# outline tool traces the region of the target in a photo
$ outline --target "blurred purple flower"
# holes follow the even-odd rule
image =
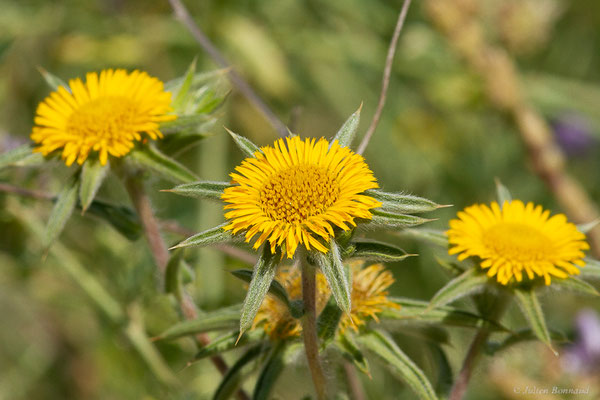
[[[595,311],[588,309],[580,312],[577,316],[576,320],[577,340],[567,351],[563,357],[563,361],[565,369],[574,373],[600,371],[600,319],[598,315]]]
[[[586,119],[579,115],[573,114],[566,114],[556,120],[553,125],[556,139],[557,142],[567,155],[574,156],[584,155],[596,142],[595,138],[591,136],[589,124]]]

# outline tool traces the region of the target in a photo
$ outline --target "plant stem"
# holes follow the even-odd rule
[[[393,36],[389,46],[385,64],[380,95],[377,107],[371,123],[366,133],[357,150],[357,154],[363,154],[379,122],[383,108],[385,104],[388,90],[392,67],[399,37],[405,21],[408,10],[410,6],[411,0],[404,0],[402,8],[399,14]]]
[[[485,344],[491,332],[489,328],[485,326],[479,329],[479,330],[471,343],[461,369],[449,395],[448,400],[462,400],[466,392],[474,368],[481,352],[482,345]],[[489,319],[495,321],[499,319],[506,309],[507,299],[504,294],[499,294],[493,307],[489,314]]]
[[[359,377],[353,364],[347,361],[343,361],[343,366],[349,388],[350,392],[350,398],[353,400],[366,400],[366,396]]]
[[[159,224],[153,213],[150,201],[144,190],[143,185],[138,176],[132,175],[125,178],[125,185],[134,206],[142,223],[143,229],[156,265],[161,273],[162,278],[165,272],[169,257],[168,249],[160,233]],[[184,292],[180,302],[180,307],[184,317],[188,320],[192,320],[198,318],[198,310],[190,295]],[[217,355],[210,358],[216,369],[223,375],[227,372],[228,366],[221,356]],[[210,339],[206,333],[196,335],[197,342],[204,346],[210,343]],[[250,400],[249,396],[240,388],[235,395],[240,400]]]
[[[316,325],[316,275],[314,266],[310,265],[304,256],[301,263],[302,281],[302,290],[304,309],[304,315],[302,318],[302,329],[305,348],[308,363],[318,400],[326,400],[326,382],[322,367],[320,363],[319,356],[318,341]]]

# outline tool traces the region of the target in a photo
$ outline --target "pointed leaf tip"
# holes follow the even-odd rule
[[[247,138],[237,134],[230,130],[226,126],[224,128],[229,134],[239,148],[245,155],[249,157],[253,157],[256,152],[260,151],[260,148],[250,140]]]

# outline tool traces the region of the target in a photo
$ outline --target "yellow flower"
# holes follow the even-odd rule
[[[388,292],[387,290],[395,281],[391,272],[385,269],[382,264],[374,264],[361,269],[361,263],[355,263],[350,266],[353,270],[351,302],[351,309],[350,314],[344,314],[341,319],[340,324],[340,331],[343,332],[350,326],[357,332],[359,326],[365,325],[368,318],[374,319],[376,322],[380,322],[376,314],[381,312],[386,308],[393,308],[400,309],[399,305],[391,301],[387,298]]]
[[[259,233],[258,239],[254,243],[255,249],[268,239],[272,252],[284,243],[288,258],[293,256],[299,244],[303,244],[309,250],[313,248],[325,253],[328,248],[312,234],[316,234],[326,243],[334,234],[333,225],[345,230],[355,225],[355,218],[369,219],[373,216],[369,210],[382,204],[362,192],[378,187],[372,172],[364,161],[363,157],[354,153],[346,147],[342,147],[335,141],[330,144],[326,139],[302,139],[295,137],[277,140],[273,147],[263,147],[250,158],[246,158],[231,176],[234,186],[226,188],[221,198],[229,204],[224,208],[231,210],[224,215],[231,223],[224,228],[233,232],[246,231],[245,238],[248,243]]]
[[[292,337],[300,336],[302,329],[299,319],[293,318],[289,312],[288,307],[275,297],[269,294],[265,298],[255,318],[252,329],[261,326],[269,337],[274,340],[280,340]],[[302,289],[301,274],[299,268],[281,267],[277,273],[276,279],[286,290],[291,301],[302,299]],[[323,309],[327,303],[330,293],[325,276],[321,273],[317,271],[316,278],[316,313],[319,314]]]
[[[491,208],[486,205],[473,205],[458,213],[458,218],[450,221],[450,229],[447,233],[451,246],[449,254],[459,254],[457,259],[462,260],[474,255],[481,259],[481,268],[488,269],[487,274],[490,278],[494,276],[500,284],[507,285],[514,278],[521,283],[524,270],[530,280],[537,276],[544,276],[546,285],[551,284],[551,276],[565,278],[572,274],[579,274],[579,269],[574,265],[583,266],[583,250],[590,249],[585,240],[585,235],[577,230],[576,226],[568,222],[564,214],[558,214],[549,218],[550,212],[530,202],[526,206],[518,199],[511,202],[504,202],[502,210],[496,201],[491,204]]]
[[[146,72],[134,71],[130,74],[121,69],[113,70],[102,70],[99,75],[94,72],[87,74],[85,84],[79,78],[69,81],[69,88],[60,87],[38,105],[31,139],[40,146],[33,150],[46,155],[58,149],[62,149],[62,157],[69,167],[75,161],[81,165],[88,157],[90,151],[98,151],[101,164],[105,165],[109,154],[116,157],[125,156],[134,146],[134,141],[142,140],[140,133],[144,132],[152,139],[160,138],[159,123],[175,119],[176,115],[164,115],[170,111],[171,94],[164,91],[163,83],[159,80],[149,76]]]

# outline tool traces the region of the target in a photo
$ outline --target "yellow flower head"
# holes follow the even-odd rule
[[[378,187],[372,172],[364,161],[363,157],[354,153],[346,147],[342,147],[335,141],[330,144],[327,140],[303,139],[296,137],[277,140],[273,147],[263,147],[251,157],[244,160],[231,175],[234,186],[226,188],[221,198],[228,203],[224,208],[231,210],[224,215],[231,223],[224,228],[233,232],[246,231],[246,241],[250,242],[256,235],[260,234],[253,247],[257,248],[268,239],[272,252],[284,243],[288,258],[293,256],[299,244],[303,244],[308,250],[312,248],[327,253],[327,247],[313,235],[317,234],[326,243],[334,235],[333,224],[346,231],[355,225],[355,218],[371,219],[372,215],[369,210],[382,204],[362,192]]]
[[[361,263],[351,265],[353,271],[350,315],[346,314],[343,315],[340,322],[340,329],[342,332],[350,326],[356,331],[358,331],[358,327],[366,324],[368,318],[380,322],[376,314],[381,312],[386,308],[393,308],[400,309],[399,305],[391,301],[387,298],[388,292],[387,290],[395,281],[391,272],[385,269],[382,264],[374,264],[361,269]]]
[[[481,258],[481,267],[488,270],[486,274],[490,277],[496,276],[497,281],[504,285],[509,284],[514,276],[517,282],[522,282],[524,270],[530,280],[539,275],[544,277],[546,285],[551,284],[551,276],[565,278],[571,274],[579,274],[579,269],[574,265],[583,266],[584,250],[589,249],[583,233],[579,232],[574,224],[568,222],[564,214],[558,214],[549,218],[550,212],[530,202],[526,205],[520,199],[504,203],[501,209],[497,202],[491,203],[491,208],[486,205],[473,205],[458,213],[458,219],[450,220],[450,229],[447,233],[451,247],[448,253],[457,255],[460,261],[472,256]]]
[[[300,336],[302,329],[300,322],[289,313],[288,307],[275,297],[269,294],[265,298],[255,318],[252,329],[256,329],[258,325],[263,328],[266,334],[273,340],[280,340],[292,337]],[[301,274],[299,268],[281,267],[277,273],[276,279],[286,290],[291,301],[302,299],[302,289]],[[317,271],[316,278],[316,311],[318,315],[321,312],[327,303],[330,293],[325,276],[321,273]]]
[[[142,140],[140,133],[145,132],[152,140],[163,136],[159,129],[159,122],[176,119],[176,115],[164,115],[170,111],[171,94],[164,91],[163,83],[159,80],[149,76],[146,72],[134,71],[130,74],[121,69],[113,70],[102,70],[99,75],[94,72],[87,74],[85,84],[79,78],[69,81],[69,88],[60,87],[38,105],[31,139],[40,146],[33,150],[46,155],[62,147],[62,157],[69,167],[75,160],[80,165],[85,161],[92,150],[98,152],[101,164],[105,165],[109,154],[119,158],[130,152],[134,145],[134,141]]]

